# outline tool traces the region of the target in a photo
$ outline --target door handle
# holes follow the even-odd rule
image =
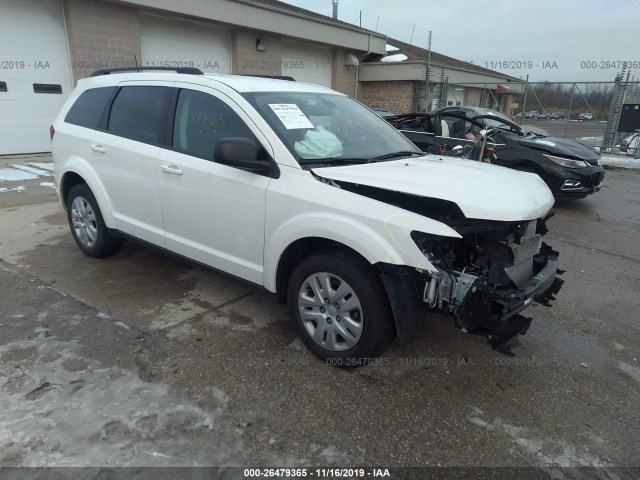
[[[90,146],[91,150],[92,150],[99,153],[105,153],[106,151],[105,147],[99,144],[91,144]]]
[[[171,174],[178,175],[182,175],[183,171],[178,167],[174,165],[161,165],[161,169],[165,172]]]

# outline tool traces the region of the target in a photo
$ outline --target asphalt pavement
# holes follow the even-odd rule
[[[69,234],[65,214],[51,185],[50,156],[2,158],[0,168],[31,171],[32,178],[0,181],[0,466],[96,466],[389,467],[492,467],[534,467],[551,478],[640,478],[640,329],[638,321],[640,282],[640,171],[608,170],[602,190],[586,200],[559,202],[546,239],[560,253],[565,283],[552,309],[535,304],[526,312],[535,319],[512,358],[493,351],[482,337],[462,334],[448,317],[430,313],[416,343],[405,347],[396,341],[378,362],[356,370],[340,370],[315,359],[294,335],[284,306],[275,304],[269,296],[128,241],[114,258],[94,259],[82,255]]]

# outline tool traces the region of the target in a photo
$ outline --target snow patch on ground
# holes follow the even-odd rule
[[[52,176],[53,174],[51,171],[42,169],[41,168],[37,168],[33,166],[18,164],[11,164],[10,167],[25,172],[38,176]]]
[[[165,385],[144,383],[135,372],[115,367],[107,367],[92,359],[82,356],[78,341],[58,341],[55,337],[37,332],[36,338],[8,343],[0,347],[0,437],[0,464],[4,466],[216,466],[230,462],[241,462],[244,451],[242,440],[221,430],[218,421],[219,412],[209,412],[202,409],[191,400],[180,396]],[[72,362],[86,364],[86,369],[69,371],[65,366]],[[12,361],[15,356],[29,360]]]
[[[5,182],[13,182],[33,180],[43,177],[51,177],[53,174],[53,162],[29,162],[24,164],[14,164],[4,167],[0,167],[0,183]],[[25,190],[25,184],[12,187],[0,187],[0,193],[15,192],[21,192]],[[41,182],[39,186],[55,188],[55,184],[51,182]]]
[[[494,433],[509,437],[512,443],[528,454],[536,457],[538,465],[544,469],[552,478],[566,478],[562,469],[574,467],[595,467],[599,468],[612,467],[607,461],[590,452],[584,447],[576,447],[563,441],[542,437],[533,430],[523,427],[514,426],[498,418],[488,421],[482,418],[482,412],[479,408],[472,406],[472,414],[467,417],[470,423]]]
[[[6,187],[0,187],[0,193],[11,192],[21,192],[25,191],[26,187],[24,185],[20,185],[20,186],[10,188]]]
[[[30,180],[38,178],[38,176],[24,171],[8,167],[0,167],[0,181],[11,181]]]
[[[590,142],[602,142],[603,138],[602,136],[589,136],[585,137],[581,137],[576,139],[577,141]]]
[[[600,161],[601,165],[619,167],[633,169],[640,169],[640,159],[635,159],[631,157],[622,156],[618,156],[602,155]]]

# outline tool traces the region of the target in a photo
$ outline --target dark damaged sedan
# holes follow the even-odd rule
[[[599,161],[601,155],[596,150],[573,140],[552,137],[542,130],[533,128],[529,131],[518,126],[501,113],[494,110],[471,107],[446,107],[429,113],[400,115],[387,120],[397,128],[423,151],[436,154],[453,155],[454,146],[470,146],[475,142],[477,133],[484,129],[490,129],[488,144],[495,148],[495,155],[492,163],[514,169],[538,174],[546,183],[556,198],[583,198],[599,190],[604,178],[604,170]]]

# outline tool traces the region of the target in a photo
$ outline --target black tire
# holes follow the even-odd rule
[[[394,339],[395,331],[393,317],[386,292],[376,269],[363,259],[349,251],[341,250],[328,250],[312,254],[300,261],[289,278],[287,294],[289,313],[295,331],[305,345],[317,356],[331,365],[346,368],[352,368],[365,365],[385,351]],[[339,286],[343,280],[349,289],[353,292],[360,308],[346,313],[347,317],[343,318],[341,324],[333,323],[334,332],[340,325],[349,329],[349,318],[354,312],[361,323],[361,333],[357,342],[349,348],[339,351],[324,347],[314,339],[308,329],[314,326],[312,321],[303,321],[301,310],[301,290],[309,278],[315,274],[320,274],[327,272]],[[340,316],[332,316],[327,308],[325,316],[340,323]],[[309,307],[310,311],[319,315],[314,307]],[[334,309],[333,314],[341,312]],[[348,344],[345,340],[343,347]]]
[[[106,257],[115,254],[120,248],[122,240],[112,236],[105,224],[97,202],[89,187],[85,184],[77,184],[71,190],[67,199],[67,216],[72,235],[79,248],[87,255],[93,257]],[[74,216],[76,223],[74,227]]]

